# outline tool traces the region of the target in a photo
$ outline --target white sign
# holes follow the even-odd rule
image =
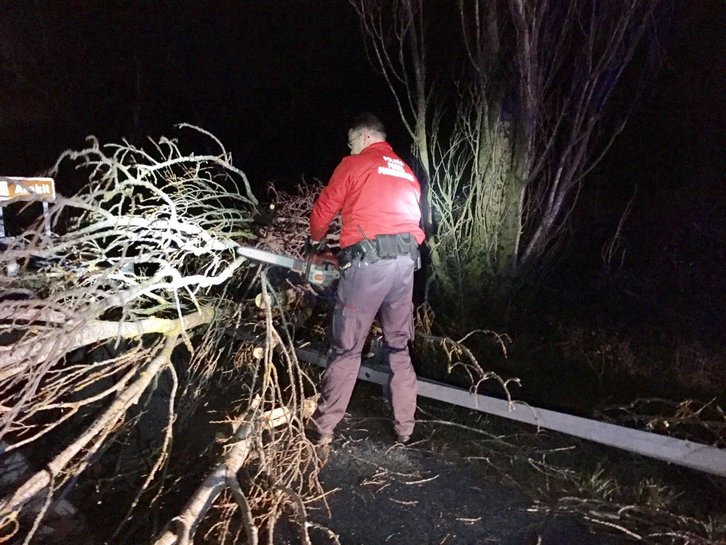
[[[56,196],[54,181],[52,178],[33,177],[35,178],[11,177],[0,177],[0,202],[13,199],[24,201],[54,201]]]

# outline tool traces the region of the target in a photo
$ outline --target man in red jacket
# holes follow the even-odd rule
[[[391,367],[390,389],[395,431],[399,442],[407,443],[413,431],[417,392],[417,381],[408,350],[408,343],[413,337],[413,274],[419,259],[418,247],[425,237],[420,225],[420,185],[412,171],[394,152],[387,142],[384,126],[378,118],[370,114],[363,114],[357,118],[348,132],[350,155],[341,161],[314,206],[310,221],[311,238],[314,244],[323,240],[331,223],[338,213],[342,213],[341,250],[340,254],[341,274],[332,324],[332,351],[321,384],[321,398],[313,418],[318,444],[326,444],[332,440],[333,430],[345,414],[358,375],[363,347],[373,321],[378,313],[383,330],[384,346]]]

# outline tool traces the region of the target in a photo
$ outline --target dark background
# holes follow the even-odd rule
[[[118,142],[122,137],[139,144],[146,137],[177,136],[173,126],[181,122],[195,124],[215,134],[233,154],[235,165],[246,172],[261,198],[265,184],[273,180],[279,188],[291,188],[302,177],[325,180],[346,150],[346,130],[351,117],[363,110],[377,111],[386,121],[393,146],[406,158],[410,144],[399,120],[395,103],[381,76],[370,67],[355,13],[343,0],[168,2],[122,1],[2,1],[0,9],[0,175],[36,175],[49,168],[64,149],[80,149],[89,133],[105,142]],[[630,289],[653,304],[679,297],[676,314],[684,310],[720,337],[714,323],[723,324],[726,228],[725,144],[726,4],[721,0],[668,1],[659,38],[663,65],[643,94],[625,131],[585,186],[573,227],[573,237],[563,256],[559,287],[573,287],[586,271],[602,271],[601,249],[612,238],[627,202],[634,197],[632,212],[624,223],[618,243],[626,270],[639,279]],[[68,194],[76,189],[62,179],[57,190]]]
[[[349,118],[366,109],[379,113],[387,124],[390,142],[406,158],[410,145],[385,82],[370,66],[355,14],[345,0],[233,0],[221,1],[0,0],[0,175],[29,176],[46,172],[65,149],[81,149],[88,134],[96,135],[102,143],[176,136],[175,123],[193,123],[211,132],[225,144],[262,199],[267,182],[291,189],[303,177],[325,180],[345,153]],[[521,377],[524,387],[512,394],[538,406],[584,415],[604,399],[612,402],[650,396],[680,400],[693,393],[708,398],[724,395],[723,350],[726,321],[726,93],[726,2],[722,0],[663,0],[667,8],[660,37],[663,66],[643,94],[624,133],[586,183],[575,213],[571,236],[553,273],[538,286],[540,299],[529,316],[530,323],[501,326],[486,314],[476,326],[510,333],[515,342],[500,375]],[[581,348],[590,357],[617,341],[643,364],[638,370],[612,366],[621,380],[604,384],[573,369],[577,354],[568,354],[564,347]],[[614,263],[608,268],[602,257],[631,198],[634,204],[618,238]],[[56,188],[65,195],[75,191],[77,180],[60,176]],[[690,382],[668,367],[667,359],[675,359]],[[686,386],[685,394],[672,378],[676,375]],[[496,359],[481,360],[488,371]],[[613,350],[615,363],[627,360]],[[456,0],[439,0],[440,7]]]
[[[94,134],[104,142],[173,134],[173,125],[182,122],[199,125],[215,134],[233,153],[234,161],[255,182],[293,183],[302,176],[326,178],[345,152],[348,119],[363,109],[375,110],[388,119],[394,141],[399,130],[392,97],[368,63],[356,16],[346,2],[325,0],[293,1],[177,2],[4,2],[0,24],[4,62],[0,98],[0,172],[28,175],[48,167],[64,148],[81,146],[86,135]]]
[[[408,147],[394,103],[382,77],[370,67],[355,14],[344,0],[247,1],[220,2],[72,1],[67,2],[9,1],[0,2],[0,171],[4,174],[31,174],[49,167],[62,149],[82,145],[85,135],[96,134],[102,141],[139,140],[149,135],[171,134],[174,123],[195,123],[216,134],[234,153],[236,163],[255,181],[294,182],[301,174],[326,178],[345,149],[345,131],[350,117],[366,108],[380,113],[387,122],[392,140],[400,147]],[[669,21],[659,37],[666,61],[636,110],[628,129],[619,139],[607,162],[610,184],[629,193],[629,184],[615,183],[611,179],[637,179],[640,183],[683,188],[696,182],[721,185],[724,169],[724,73],[726,8],[721,0],[669,2]]]

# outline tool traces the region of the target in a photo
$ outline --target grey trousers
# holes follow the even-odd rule
[[[384,348],[387,353],[392,373],[389,383],[395,430],[400,437],[413,433],[417,391],[417,381],[408,350],[408,342],[413,339],[413,284],[414,262],[409,256],[399,256],[395,259],[385,259],[372,264],[355,263],[343,272],[338,287],[332,326],[332,351],[320,387],[321,397],[313,418],[321,434],[330,435],[345,414],[360,368],[362,351],[373,321],[378,313],[383,328]]]

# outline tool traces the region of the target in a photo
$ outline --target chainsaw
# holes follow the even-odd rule
[[[312,285],[323,288],[327,288],[340,278],[340,273],[337,259],[331,252],[308,252],[305,260],[298,259],[268,251],[240,245],[237,249],[238,254],[251,260],[262,263],[284,267],[302,275],[304,279]]]

